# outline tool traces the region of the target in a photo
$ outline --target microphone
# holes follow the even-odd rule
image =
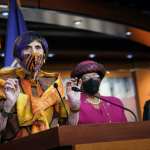
[[[58,84],[56,83],[54,83],[53,87],[54,85],[54,88],[58,89]]]
[[[82,92],[84,91],[80,91],[82,90],[77,87],[72,87],[72,90],[76,92]]]
[[[68,112],[65,105],[62,97],[59,90],[58,89],[58,84],[56,83],[54,83],[53,87],[55,88],[59,96],[61,101],[66,113],[67,117],[68,120],[68,115],[69,117]],[[59,120],[60,122],[58,123],[63,124],[64,124],[64,120]],[[61,119],[62,119],[62,118],[61,117]],[[66,123],[66,120],[65,121]]]
[[[93,96],[95,97],[102,100],[103,101],[104,101],[113,105],[120,108],[125,110],[131,113],[135,119],[136,123],[138,121],[136,116],[134,112],[128,108],[125,107],[115,103],[108,101],[108,100],[96,95]],[[72,90],[76,92],[85,92],[77,87],[72,87]]]

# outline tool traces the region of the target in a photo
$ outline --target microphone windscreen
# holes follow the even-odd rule
[[[53,86],[55,86],[53,87],[57,89],[58,88],[58,84],[56,83],[55,82]]]
[[[72,90],[76,92],[80,92],[81,90],[77,87],[72,87]]]

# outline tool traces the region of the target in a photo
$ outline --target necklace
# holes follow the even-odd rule
[[[91,98],[87,98],[87,102],[94,105],[98,105],[100,103],[100,99],[96,98],[97,97],[93,97]]]
[[[112,123],[111,117],[108,109],[106,105],[105,107],[105,102],[104,104],[103,102],[103,107],[106,115],[107,117],[106,122],[111,123]],[[106,104],[107,105],[108,105],[108,103]]]

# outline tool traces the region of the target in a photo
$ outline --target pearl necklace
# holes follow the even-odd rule
[[[94,105],[98,105],[100,103],[100,99],[99,99],[95,97],[93,98],[87,98],[87,102]]]
[[[106,108],[106,107],[104,103],[103,102],[103,107],[106,115],[107,117],[106,122],[111,123],[112,123],[111,115],[110,114],[107,109],[109,108]],[[109,105],[108,102],[106,105]]]

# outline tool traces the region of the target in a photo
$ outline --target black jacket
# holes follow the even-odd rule
[[[144,107],[143,120],[150,120],[150,100],[148,100],[147,102],[146,100]]]

